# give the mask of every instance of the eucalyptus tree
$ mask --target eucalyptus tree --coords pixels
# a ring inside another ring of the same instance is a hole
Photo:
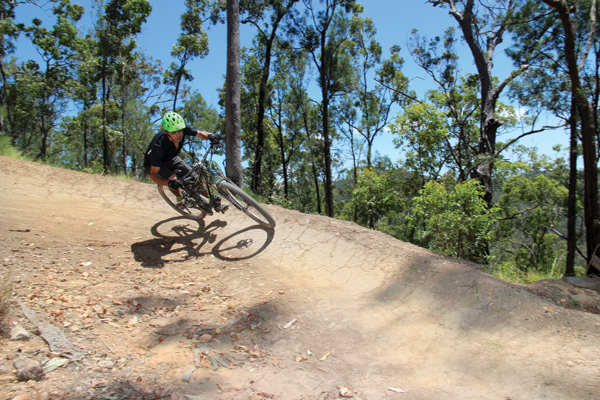
[[[257,133],[257,145],[255,149],[255,154],[251,163],[253,169],[251,187],[256,192],[260,192],[261,180],[263,175],[261,171],[265,141],[264,123],[266,94],[266,86],[270,72],[271,54],[272,47],[277,38],[277,33],[283,20],[298,0],[205,0],[203,16],[215,23],[227,22],[228,42],[227,82],[226,95],[229,100],[226,101],[226,128],[228,160],[228,175],[234,176],[241,186],[243,180],[240,156],[241,136],[239,127],[241,118],[239,106],[236,102],[237,96],[234,92],[242,85],[236,80],[240,70],[239,37],[239,23],[250,24],[257,28],[258,32],[257,38],[264,46],[257,46],[257,50],[264,51],[260,56],[263,65],[262,76],[258,88],[258,102],[256,124],[253,128]],[[270,22],[265,22],[268,17]]]
[[[110,0],[106,5],[100,4],[100,10],[101,14],[96,27],[98,39],[98,55],[101,61],[99,75],[102,87],[101,100],[102,105],[103,159],[104,172],[108,174],[110,167],[109,144],[107,136],[107,106],[110,96],[108,81],[111,75],[115,74],[115,67],[120,57],[132,52],[137,47],[134,37],[141,32],[142,27],[150,13],[152,8],[148,0]]]
[[[134,161],[137,155],[141,154],[144,150],[138,153],[131,152],[130,147],[139,147],[138,143],[132,142],[129,137],[131,132],[132,140],[141,135],[132,133],[139,128],[140,119],[136,118],[135,129],[129,129],[129,122],[128,113],[133,109],[129,103],[139,106],[143,104],[152,104],[151,99],[155,96],[160,85],[161,65],[153,60],[138,52],[134,52],[122,55],[116,65],[116,76],[114,88],[111,92],[112,96],[119,105],[121,121],[122,144],[121,149],[122,170],[126,175],[130,159]],[[151,120],[151,114],[157,111],[157,105],[143,106],[142,110],[147,108],[148,119]],[[133,162],[132,169],[137,168],[137,163]]]
[[[10,125],[12,110],[11,104],[6,102],[6,98],[9,78],[5,63],[5,58],[9,55],[14,53],[15,49],[15,41],[23,30],[24,24],[15,23],[15,8],[18,3],[13,0],[0,0],[0,72],[1,76],[0,99],[0,133],[11,133],[6,127],[5,117]]]
[[[234,183],[240,187],[244,185],[241,161],[241,106],[240,101],[241,79],[240,62],[241,56],[240,51],[240,15],[239,0],[226,0],[227,7],[226,11],[227,19],[227,56],[225,112],[226,116],[225,125],[226,147],[226,174]]]
[[[345,42],[343,48],[349,52],[357,75],[356,85],[348,95],[353,100],[358,112],[357,123],[346,121],[352,129],[363,137],[367,146],[366,157],[366,167],[372,167],[372,148],[377,135],[381,133],[389,120],[391,108],[404,98],[401,93],[408,91],[408,80],[401,72],[404,61],[400,55],[400,47],[395,45],[390,48],[391,57],[382,61],[383,51],[380,45],[375,39],[377,31],[371,19],[354,16],[351,21],[349,33],[349,40]]]
[[[512,81],[528,67],[529,58],[533,54],[527,54],[518,67],[511,72],[500,82],[494,81],[493,70],[495,53],[499,45],[503,42],[509,23],[514,22],[512,16],[518,6],[518,2],[514,0],[502,0],[496,1],[486,0],[477,2],[473,0],[428,0],[432,5],[447,7],[451,16],[456,20],[468,45],[474,60],[480,82],[479,139],[477,147],[477,159],[471,176],[478,180],[484,188],[484,199],[488,205],[492,205],[492,182],[493,166],[496,155],[496,145],[498,128],[502,125],[497,116],[496,105],[500,95],[507,85]]]
[[[597,39],[597,0],[585,1],[549,1],[539,2],[523,0],[517,19],[527,22],[511,26],[514,44],[509,54],[515,60],[522,58],[524,54],[536,52],[544,55],[536,60],[520,84],[512,88],[515,97],[523,104],[534,110],[543,110],[552,113],[570,126],[570,162],[568,224],[567,228],[568,254],[566,262],[566,275],[574,275],[574,261],[578,234],[576,229],[577,217],[577,172],[578,144],[581,140],[583,153],[585,200],[584,215],[587,249],[587,261],[592,265],[588,272],[594,274],[600,273],[600,264],[594,255],[600,242],[598,238],[598,213],[597,162],[599,148],[598,137],[593,132],[597,131],[600,66],[598,62],[599,50]]]
[[[278,47],[276,62],[274,66],[273,89],[270,104],[268,111],[270,118],[274,140],[279,150],[279,158],[283,183],[283,193],[285,201],[289,199],[289,170],[291,161],[299,156],[303,144],[306,140],[302,98],[298,96],[302,91],[295,79],[305,66],[305,58],[293,56],[293,52],[288,46]]]
[[[258,142],[258,136],[256,132],[257,125],[260,81],[263,75],[261,56],[264,52],[259,49],[265,45],[254,38],[252,48],[245,48],[242,54],[241,122],[242,128],[243,158],[248,161],[248,166],[245,171],[245,177],[249,182],[253,182],[253,174]],[[263,121],[265,134],[261,146],[261,174],[260,181],[264,190],[254,192],[272,201],[275,193],[274,181],[275,183],[279,163],[276,151],[276,147],[271,134],[273,129],[268,118]],[[273,91],[273,80],[269,79],[266,90],[266,106],[270,107]]]
[[[89,167],[89,145],[91,137],[90,110],[97,98],[97,74],[99,70],[99,64],[98,59],[94,56],[97,52],[98,41],[91,35],[86,35],[79,48],[79,61],[77,66],[76,77],[72,91],[72,99],[76,106],[80,108],[79,115],[81,118],[74,119],[81,124],[77,128],[82,133],[82,144],[80,156],[80,164],[87,168]]]
[[[571,88],[569,75],[563,51],[564,37],[562,26],[557,14],[549,11],[545,3],[533,1],[524,1],[516,18],[528,22],[510,25],[513,43],[508,53],[513,60],[520,60],[524,53],[538,52],[544,56],[532,60],[530,67],[517,83],[512,84],[510,93],[513,98],[517,99],[520,105],[528,108],[529,119],[535,122],[540,114],[550,112],[570,126],[570,140],[569,163],[571,168],[567,186],[569,187],[569,200],[567,216],[567,251],[565,275],[574,275],[574,262],[576,254],[576,246],[579,235],[576,228],[578,216],[577,206],[578,158],[578,120],[576,103]],[[585,32],[588,28],[589,18],[582,18],[578,26],[578,46],[583,49],[589,37]]]
[[[169,92],[173,97],[173,102],[172,111],[177,110],[177,102],[181,89],[182,81],[192,81],[194,78],[187,66],[190,61],[197,57],[203,58],[209,53],[209,42],[207,33],[202,29],[203,21],[201,16],[204,11],[205,1],[199,0],[185,0],[186,10],[181,16],[181,33],[171,51],[171,55],[179,62],[172,62],[164,74],[163,81],[169,88]]]
[[[305,11],[301,17],[294,17],[294,27],[292,32],[298,36],[301,47],[310,54],[314,64],[318,71],[318,81],[321,91],[321,110],[323,141],[324,145],[323,154],[325,165],[325,202],[327,216],[334,217],[334,212],[331,147],[332,141],[330,114],[330,105],[334,97],[350,91],[355,83],[355,78],[351,66],[350,55],[342,50],[344,44],[348,39],[348,35],[350,24],[347,14],[359,15],[364,8],[354,0],[303,0]]]
[[[52,29],[48,29],[43,26],[41,20],[37,18],[32,21],[33,25],[24,29],[26,35],[31,41],[41,58],[41,68],[35,62],[30,61],[24,75],[31,80],[32,88],[29,92],[35,100],[34,112],[37,128],[34,132],[38,132],[39,136],[36,140],[38,148],[35,158],[45,160],[48,155],[52,132],[58,125],[63,113],[65,113],[69,102],[69,91],[73,84],[73,75],[81,43],[74,24],[80,19],[84,11],[83,7],[78,4],[72,4],[67,0],[56,2],[52,10],[56,18],[56,22]]]
[[[256,39],[258,42],[256,49],[262,53],[256,55],[262,62],[262,72],[259,85],[258,93],[256,123],[256,143],[254,159],[252,165],[253,170],[252,172],[251,189],[256,193],[262,193],[262,161],[265,142],[265,128],[264,123],[267,98],[267,85],[271,71],[271,62],[274,45],[278,39],[278,31],[287,15],[292,11],[294,6],[299,0],[268,0],[263,2],[247,1],[242,2],[243,9],[246,13],[246,17],[242,22],[251,24],[256,27],[257,31]]]
[[[446,119],[443,129],[444,135],[442,139],[446,141],[446,161],[453,161],[451,169],[457,176],[458,182],[464,182],[473,177],[476,166],[475,151],[478,135],[476,131],[476,122],[480,114],[480,103],[477,94],[479,88],[477,76],[469,75],[465,77],[461,76],[455,46],[456,41],[453,28],[448,28],[442,37],[437,36],[430,40],[420,35],[417,31],[413,30],[410,42],[410,48],[413,59],[433,80],[438,88],[427,93],[427,100],[435,107],[435,111],[420,103],[411,105],[407,113],[408,121],[415,118],[421,120],[420,112],[413,112],[421,109],[424,113],[433,112],[433,120],[438,120],[437,114],[444,113],[441,117]],[[417,122],[414,126],[418,128],[421,124]],[[398,144],[403,143],[400,135]]]
[[[322,214],[322,183],[325,169],[323,159],[323,144],[318,106],[310,98],[308,93],[311,80],[310,62],[307,52],[298,52],[286,46],[280,46],[276,58],[277,84],[280,88],[284,84],[288,86],[284,98],[285,106],[283,110],[288,122],[289,135],[294,143],[301,143],[300,147],[296,153],[297,157],[290,158],[289,166],[291,171],[288,176],[291,183],[288,189],[288,202],[296,209],[306,212]]]
[[[359,159],[355,145],[355,134],[362,136],[363,140],[358,146],[366,145],[366,168],[372,168],[372,148],[377,135],[382,132],[388,121],[392,107],[403,99],[401,93],[405,92],[409,83],[400,70],[404,60],[399,56],[400,50],[399,46],[394,46],[390,49],[391,57],[382,61],[383,50],[375,38],[377,31],[371,19],[354,16],[351,21],[349,33],[349,39],[342,48],[350,54],[356,75],[356,83],[354,88],[339,101],[334,102],[334,120],[339,129],[350,142],[350,149],[353,162],[353,178],[355,187],[358,181],[358,167]],[[375,213],[371,212],[369,227],[374,228],[374,221]],[[356,220],[358,210],[356,209],[353,216]],[[373,205],[369,202],[368,208],[372,209]],[[372,175],[363,175],[363,181],[366,177]]]
[[[558,16],[561,22],[564,40],[564,59],[569,76],[574,103],[581,121],[581,140],[583,151],[585,199],[584,215],[586,230],[586,244],[589,267],[586,273],[590,275],[600,275],[600,215],[600,210],[598,190],[598,167],[597,118],[593,103],[599,104],[597,90],[591,102],[586,95],[587,89],[582,79],[582,71],[586,64],[592,46],[597,47],[597,31],[596,27],[597,7],[596,0],[592,0],[589,6],[588,40],[586,45],[579,47],[577,42],[578,36],[577,27],[580,20],[580,6],[586,6],[581,2],[569,2],[565,0],[543,0]]]
[[[19,149],[22,153],[28,155],[39,150],[36,140],[38,129],[38,120],[30,116],[35,115],[37,101],[39,94],[39,85],[40,77],[39,64],[31,60],[17,64],[16,59],[12,59],[4,65],[5,71],[9,78],[6,90],[6,99],[7,108],[10,112],[8,121],[11,123],[5,125],[5,130],[11,140],[12,145]]]

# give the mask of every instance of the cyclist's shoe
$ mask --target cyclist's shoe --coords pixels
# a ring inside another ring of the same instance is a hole
[[[221,197],[218,195],[213,195],[213,208],[218,212],[223,212],[223,213],[228,209],[229,205],[229,203],[223,202],[221,201]]]
[[[216,211],[219,211],[223,213],[229,208],[230,204],[226,202],[222,202],[219,208],[215,208]]]
[[[197,203],[199,207],[200,208],[210,215],[212,215],[212,209],[209,203],[203,202],[205,201],[201,201]]]
[[[190,198],[188,196],[180,195],[182,196],[177,196],[177,201],[176,205],[179,207],[184,208],[188,208],[193,206],[194,205],[194,201]]]

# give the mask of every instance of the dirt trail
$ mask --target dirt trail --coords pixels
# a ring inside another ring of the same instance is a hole
[[[17,381],[13,361],[18,354],[45,364],[50,358],[70,358],[35,334],[28,342],[0,338],[0,399],[12,399],[19,394],[48,393],[51,399],[332,399],[336,398],[375,399],[600,399],[600,316],[574,307],[562,307],[520,286],[500,281],[473,264],[445,257],[350,223],[266,206],[278,223],[274,231],[263,230],[237,210],[196,222],[180,218],[164,203],[152,185],[83,174],[0,157],[0,225],[2,276],[12,272],[13,290],[24,308],[15,306],[10,320],[34,333],[44,333],[22,314],[27,308],[62,331],[80,357],[71,357],[67,365],[46,373],[43,381]],[[557,302],[566,306],[572,303],[566,284],[548,283]]]

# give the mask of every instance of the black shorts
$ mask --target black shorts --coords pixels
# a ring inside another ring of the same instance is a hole
[[[180,170],[177,174],[178,179],[181,179],[191,171],[191,167],[186,163],[178,156],[177,156],[170,160],[171,161],[166,162],[160,167],[159,174],[161,177],[168,180],[174,173],[175,175],[175,170]],[[150,172],[150,165],[146,169],[149,174]],[[194,172],[193,175],[194,181],[197,176]]]

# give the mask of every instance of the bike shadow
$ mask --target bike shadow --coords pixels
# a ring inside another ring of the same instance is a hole
[[[183,217],[174,217],[156,223],[150,230],[155,238],[131,244],[131,249],[134,259],[140,263],[143,268],[161,268],[168,263],[183,262],[192,259],[198,259],[212,254],[219,259],[232,261],[245,259],[253,257],[266,249],[273,239],[273,232],[265,229],[260,226],[252,226],[241,230],[221,240],[210,248],[206,245],[215,243],[218,237],[216,231],[227,226],[227,221],[213,220],[208,224],[203,220],[194,220]],[[249,232],[256,229],[265,232],[264,238],[255,234],[248,236]],[[240,239],[235,243],[231,243],[235,238]]]
[[[238,261],[252,258],[263,252],[271,243],[274,237],[274,230],[265,228],[259,225],[254,225],[241,230],[226,237],[213,246],[213,255],[218,258],[225,261]],[[262,246],[259,242],[263,242]]]

